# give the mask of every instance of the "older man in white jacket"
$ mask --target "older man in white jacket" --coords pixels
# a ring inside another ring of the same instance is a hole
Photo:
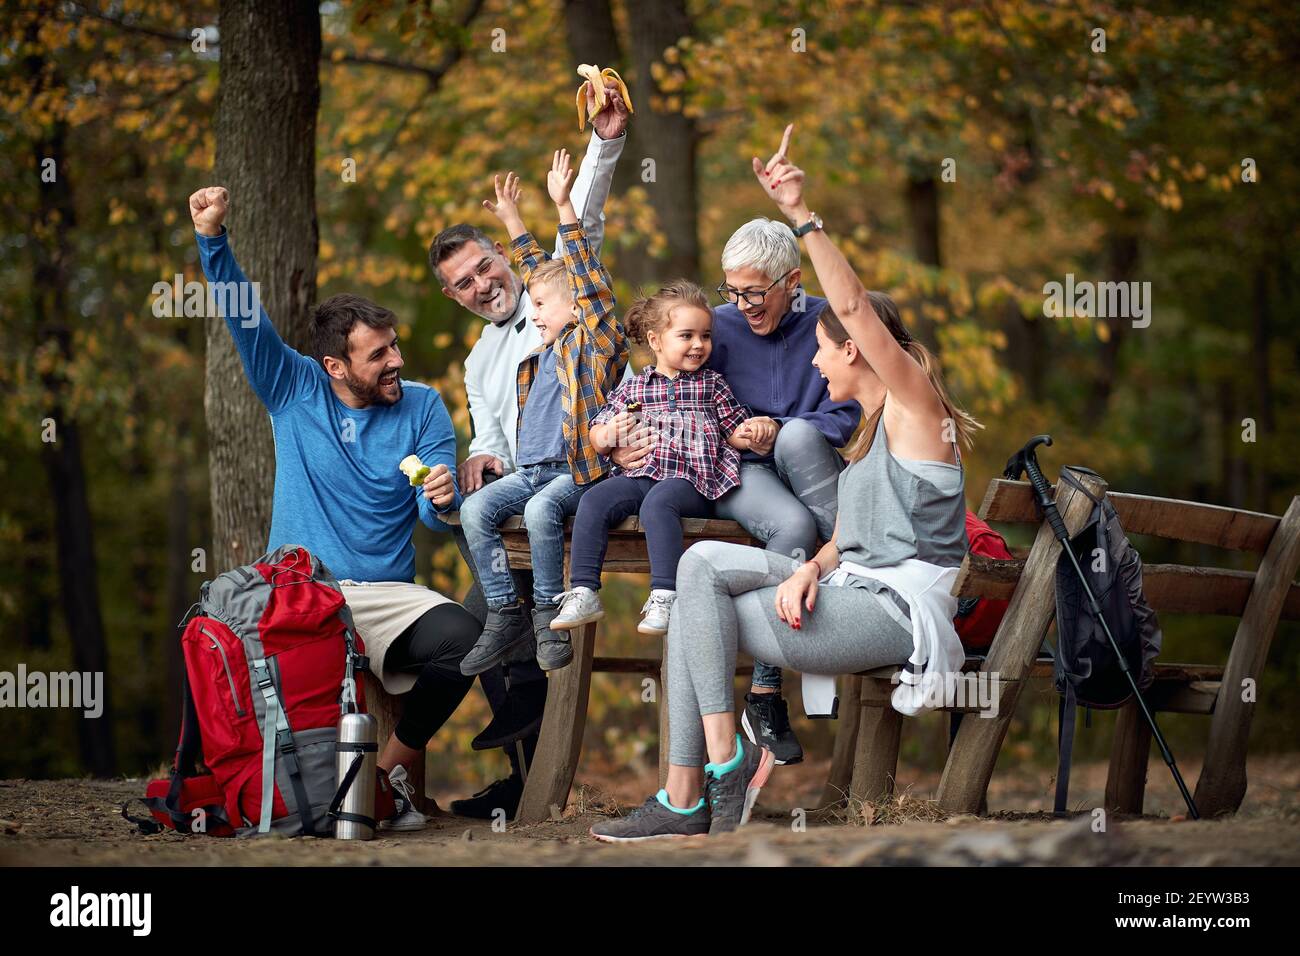
[[[465,362],[465,382],[473,431],[467,458],[458,467],[459,486],[464,496],[474,493],[486,482],[515,469],[518,410],[517,371],[521,360],[541,345],[541,335],[531,320],[533,304],[502,243],[493,241],[481,230],[469,224],[456,224],[440,232],[431,245],[428,260],[444,294],[488,322]],[[451,803],[453,813],[488,819],[498,807],[513,817],[523,790],[523,764],[532,760],[545,702],[546,681],[531,652],[525,658],[482,673],[480,678],[494,714],[492,722],[474,741],[475,750],[504,746],[512,766],[512,776],[493,783],[472,798]],[[570,195],[594,253],[599,254],[604,234],[603,206],[610,190],[615,167],[625,144],[629,111],[615,84],[605,87],[607,106],[592,118],[593,132]],[[481,622],[487,615],[477,577],[465,605]],[[532,595],[531,572],[516,572],[516,593]],[[468,565],[473,569],[462,532],[455,535]],[[587,99],[591,104],[594,95],[587,83]]]

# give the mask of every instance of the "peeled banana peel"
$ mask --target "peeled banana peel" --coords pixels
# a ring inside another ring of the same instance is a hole
[[[612,67],[601,70],[594,64],[582,64],[577,69],[578,74],[591,83],[595,102],[588,108],[585,96],[585,84],[578,89],[576,99],[577,113],[580,131],[584,131],[587,120],[595,117],[607,104],[604,79],[611,79],[616,83],[619,93],[627,107],[629,114],[634,112],[627,86],[618,73]]]

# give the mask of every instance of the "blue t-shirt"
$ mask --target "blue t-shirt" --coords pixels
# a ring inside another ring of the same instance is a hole
[[[521,416],[517,456],[518,465],[524,466],[550,461],[567,461],[566,448],[563,433],[564,413],[562,399],[562,387],[557,370],[557,354],[554,348],[547,348],[536,360],[538,364]]]
[[[430,468],[442,463],[455,475],[456,438],[450,416],[438,392],[425,384],[402,379],[402,396],[395,404],[353,409],[338,400],[321,365],[284,344],[263,308],[247,309],[248,296],[233,295],[228,309],[216,298],[234,340],[250,384],[271,415],[276,457],[273,509],[268,551],[285,544],[300,544],[319,557],[337,579],[413,582],[415,566],[412,534],[417,517],[433,530],[451,530],[436,515],[460,508],[460,492],[446,508],[437,510],[397,467],[402,459],[414,453]],[[228,246],[226,231],[216,238],[197,235],[201,264],[209,283],[247,283]]]

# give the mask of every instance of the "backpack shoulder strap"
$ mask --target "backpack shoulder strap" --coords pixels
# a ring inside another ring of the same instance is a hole
[[[1102,506],[1102,500],[1094,495],[1080,482],[1073,476],[1072,471],[1077,471],[1099,477],[1096,472],[1081,466],[1067,466],[1062,468],[1059,474],[1060,479],[1084,494],[1098,507]]]
[[[295,741],[279,698],[269,664],[265,659],[259,658],[250,662],[250,670],[256,683],[255,690],[262,690],[265,707],[265,717],[263,726],[262,787],[258,833],[265,833],[271,830],[275,777],[275,765],[277,751],[283,761],[293,789],[303,835],[318,836],[312,824],[312,814],[301,773]]]
[[[1065,691],[1061,698],[1059,716],[1058,762],[1054,812],[1055,816],[1066,816],[1068,793],[1077,706],[1072,683],[1067,678]]]

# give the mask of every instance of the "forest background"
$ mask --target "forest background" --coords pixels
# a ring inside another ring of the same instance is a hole
[[[106,714],[6,709],[0,716],[0,778],[147,773],[173,750],[179,709],[178,622],[205,580],[262,552],[274,469],[269,428],[219,321],[155,315],[155,283],[202,279],[185,204],[190,191],[216,181],[232,188],[231,241],[285,339],[302,349],[312,302],[344,289],[372,297],[398,313],[406,376],[438,387],[467,446],[463,362],[483,323],[441,295],[425,260],[431,236],[457,220],[501,231],[481,206],[496,171],[522,173],[525,218],[540,233],[553,227],[543,183],[552,149],[584,150],[573,107],[577,63],[616,67],[628,82],[636,111],[608,205],[605,256],[623,303],[640,287],[683,275],[714,288],[724,241],[745,220],[774,212],[748,171],[750,156],[768,156],[791,121],[810,199],[867,284],[895,295],[912,330],[937,350],[953,394],[987,426],[966,462],[969,505],[1029,435],[1050,431],[1057,443],[1041,457],[1050,477],[1066,462],[1092,466],[1116,489],[1280,513],[1300,486],[1298,393],[1296,104],[1300,77],[1300,7],[1282,2],[750,2],[731,0],[365,0],[353,3],[3,0],[0,44],[0,669],[105,671]],[[633,676],[596,676],[584,759],[591,768],[653,764],[657,718]],[[1300,643],[1291,624],[1273,641],[1251,751],[1293,748],[1300,729]],[[1151,283],[1151,319],[1045,314],[1045,284],[1075,280]],[[433,745],[432,780],[476,785],[500,774],[504,759],[468,749],[488,710],[476,691]],[[1049,761],[1055,744],[1055,697],[1047,687],[1024,696],[1002,761]],[[613,576],[601,653],[658,654],[634,628],[645,580]],[[1233,620],[1165,618],[1165,660],[1225,660]],[[419,526],[416,533],[418,581],[462,597],[470,578],[451,540]],[[936,714],[905,735],[904,760],[938,767],[947,737]],[[1205,721],[1173,714],[1161,720],[1180,758],[1204,748]],[[1233,558],[1137,538],[1146,562],[1226,563]],[[828,753],[833,723],[796,724],[809,748]],[[1082,754],[1105,753],[1106,730],[1081,736]]]

